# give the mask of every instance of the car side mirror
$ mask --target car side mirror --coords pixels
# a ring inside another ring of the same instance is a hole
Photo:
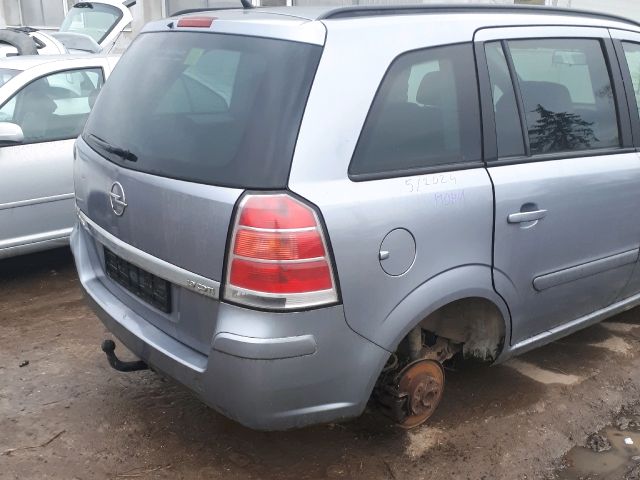
[[[3,146],[17,145],[23,143],[24,139],[24,134],[22,128],[18,125],[13,123],[7,122],[0,122],[0,147]]]

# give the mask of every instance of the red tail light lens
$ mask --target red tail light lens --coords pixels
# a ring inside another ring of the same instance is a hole
[[[314,210],[309,206],[287,194],[256,194],[246,195],[241,202],[232,234],[231,248],[228,260],[225,299],[249,306],[278,310],[312,307],[337,302],[337,293],[332,268],[322,227]]]

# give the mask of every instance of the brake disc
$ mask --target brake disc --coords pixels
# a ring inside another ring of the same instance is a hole
[[[399,394],[406,397],[406,417],[398,424],[404,428],[409,429],[420,425],[430,418],[441,400],[444,389],[444,371],[442,366],[439,362],[432,360],[419,360],[406,365],[397,376],[397,382]]]

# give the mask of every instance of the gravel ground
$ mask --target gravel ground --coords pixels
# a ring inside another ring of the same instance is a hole
[[[585,445],[588,436],[611,423],[622,407],[640,402],[640,315],[636,309],[497,367],[467,365],[447,375],[447,387],[442,405],[429,424],[410,432],[399,430],[373,408],[352,422],[319,426],[285,433],[261,433],[248,430],[207,408],[183,388],[148,371],[124,374],[111,370],[98,346],[109,334],[84,304],[69,251],[65,249],[0,262],[0,479],[80,478],[299,479],[345,478],[356,479],[514,479],[553,478],[564,454],[576,445]]]

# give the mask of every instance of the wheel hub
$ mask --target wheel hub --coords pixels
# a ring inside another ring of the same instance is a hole
[[[440,363],[433,360],[419,360],[406,366],[398,375],[398,389],[401,395],[406,395],[406,417],[398,424],[405,428],[412,428],[423,423],[433,414],[441,399],[444,388],[444,372]]]

